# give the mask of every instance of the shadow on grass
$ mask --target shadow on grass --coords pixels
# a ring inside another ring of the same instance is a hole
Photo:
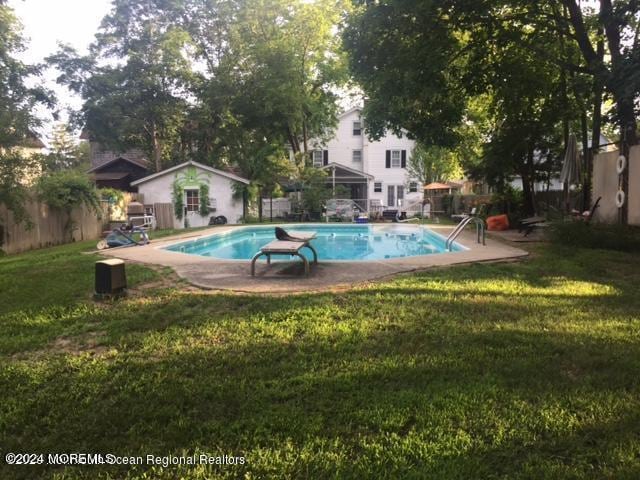
[[[38,366],[18,366],[2,374],[2,444],[9,451],[92,451],[125,454],[166,453],[198,448],[226,452],[244,452],[250,457],[262,448],[275,453],[284,448],[302,449],[306,443],[325,445],[318,453],[286,466],[294,478],[309,468],[320,478],[332,478],[334,471],[323,468],[324,456],[344,450],[350,460],[334,465],[341,478],[363,478],[384,467],[389,478],[415,473],[421,478],[462,478],[475,472],[477,479],[499,474],[516,479],[526,464],[535,478],[543,478],[549,453],[562,457],[560,464],[588,477],[613,461],[617,448],[638,448],[638,424],[623,422],[639,405],[637,372],[640,365],[640,345],[583,335],[513,331],[456,335],[445,338],[426,332],[408,345],[406,331],[373,331],[354,342],[349,334],[314,340],[248,342],[240,348],[229,346],[178,350],[159,357],[132,355],[95,362],[60,357]],[[246,468],[259,478],[268,471],[269,465],[257,458]],[[424,445],[420,450],[410,448],[413,442]],[[589,440],[578,433],[589,430]],[[383,450],[374,456],[375,444]],[[598,456],[600,465],[590,462]]]
[[[616,276],[617,269],[599,274],[609,264],[603,256],[578,257],[572,262],[556,255],[519,265],[480,265],[429,272],[346,292],[279,297],[166,293],[127,301],[106,309],[89,308],[64,321],[43,311],[4,318],[3,351],[41,348],[62,332],[101,331],[103,354],[59,355],[0,361],[0,443],[6,451],[64,452],[79,451],[132,455],[150,453],[160,455],[198,450],[214,454],[247,454],[247,466],[202,472],[202,477],[313,478],[632,478],[639,468],[640,347],[635,289],[640,272]],[[1,464],[0,478],[29,478],[51,474],[51,469],[17,469]],[[192,472],[174,467],[151,474],[155,478],[196,477]],[[104,469],[69,469],[68,478],[95,478]],[[127,467],[107,468],[115,478],[125,477]],[[509,293],[498,291],[511,278],[517,286]],[[131,475],[142,475],[146,466]]]

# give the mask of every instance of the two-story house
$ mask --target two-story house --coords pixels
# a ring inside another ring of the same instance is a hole
[[[369,141],[364,131],[360,108],[353,108],[340,115],[334,137],[325,144],[315,144],[312,156],[314,166],[328,170],[327,183],[333,186],[341,185],[347,188],[350,194],[350,198],[360,205],[363,210],[370,211],[382,208],[398,208],[423,200],[423,187],[418,181],[408,178],[407,165],[415,145],[415,141],[389,134],[377,141]]]

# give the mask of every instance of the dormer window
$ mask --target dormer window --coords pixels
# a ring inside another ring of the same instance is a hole
[[[358,120],[353,122],[353,135],[356,136],[361,136],[362,132],[362,122]]]

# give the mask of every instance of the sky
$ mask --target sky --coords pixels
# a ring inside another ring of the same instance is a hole
[[[75,48],[81,53],[86,53],[88,46],[92,41],[102,19],[110,10],[110,0],[9,0],[8,5],[12,7],[23,26],[23,35],[27,41],[28,49],[17,56],[26,63],[38,63],[57,50],[57,41],[69,44]],[[66,88],[56,85],[55,80],[56,75],[54,71],[48,71],[44,77],[46,86],[54,90],[58,98],[60,110],[65,110],[69,107],[79,108],[81,104],[80,99],[69,92]],[[40,131],[43,140],[46,144],[53,122],[50,114],[46,110],[38,111],[39,116],[46,122],[44,127]]]

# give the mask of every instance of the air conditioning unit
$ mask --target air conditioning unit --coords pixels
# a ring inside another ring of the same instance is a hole
[[[106,260],[97,261],[95,265],[95,293],[97,297],[112,296],[119,296],[125,294],[127,286],[125,268],[125,262],[120,259],[104,259]]]

